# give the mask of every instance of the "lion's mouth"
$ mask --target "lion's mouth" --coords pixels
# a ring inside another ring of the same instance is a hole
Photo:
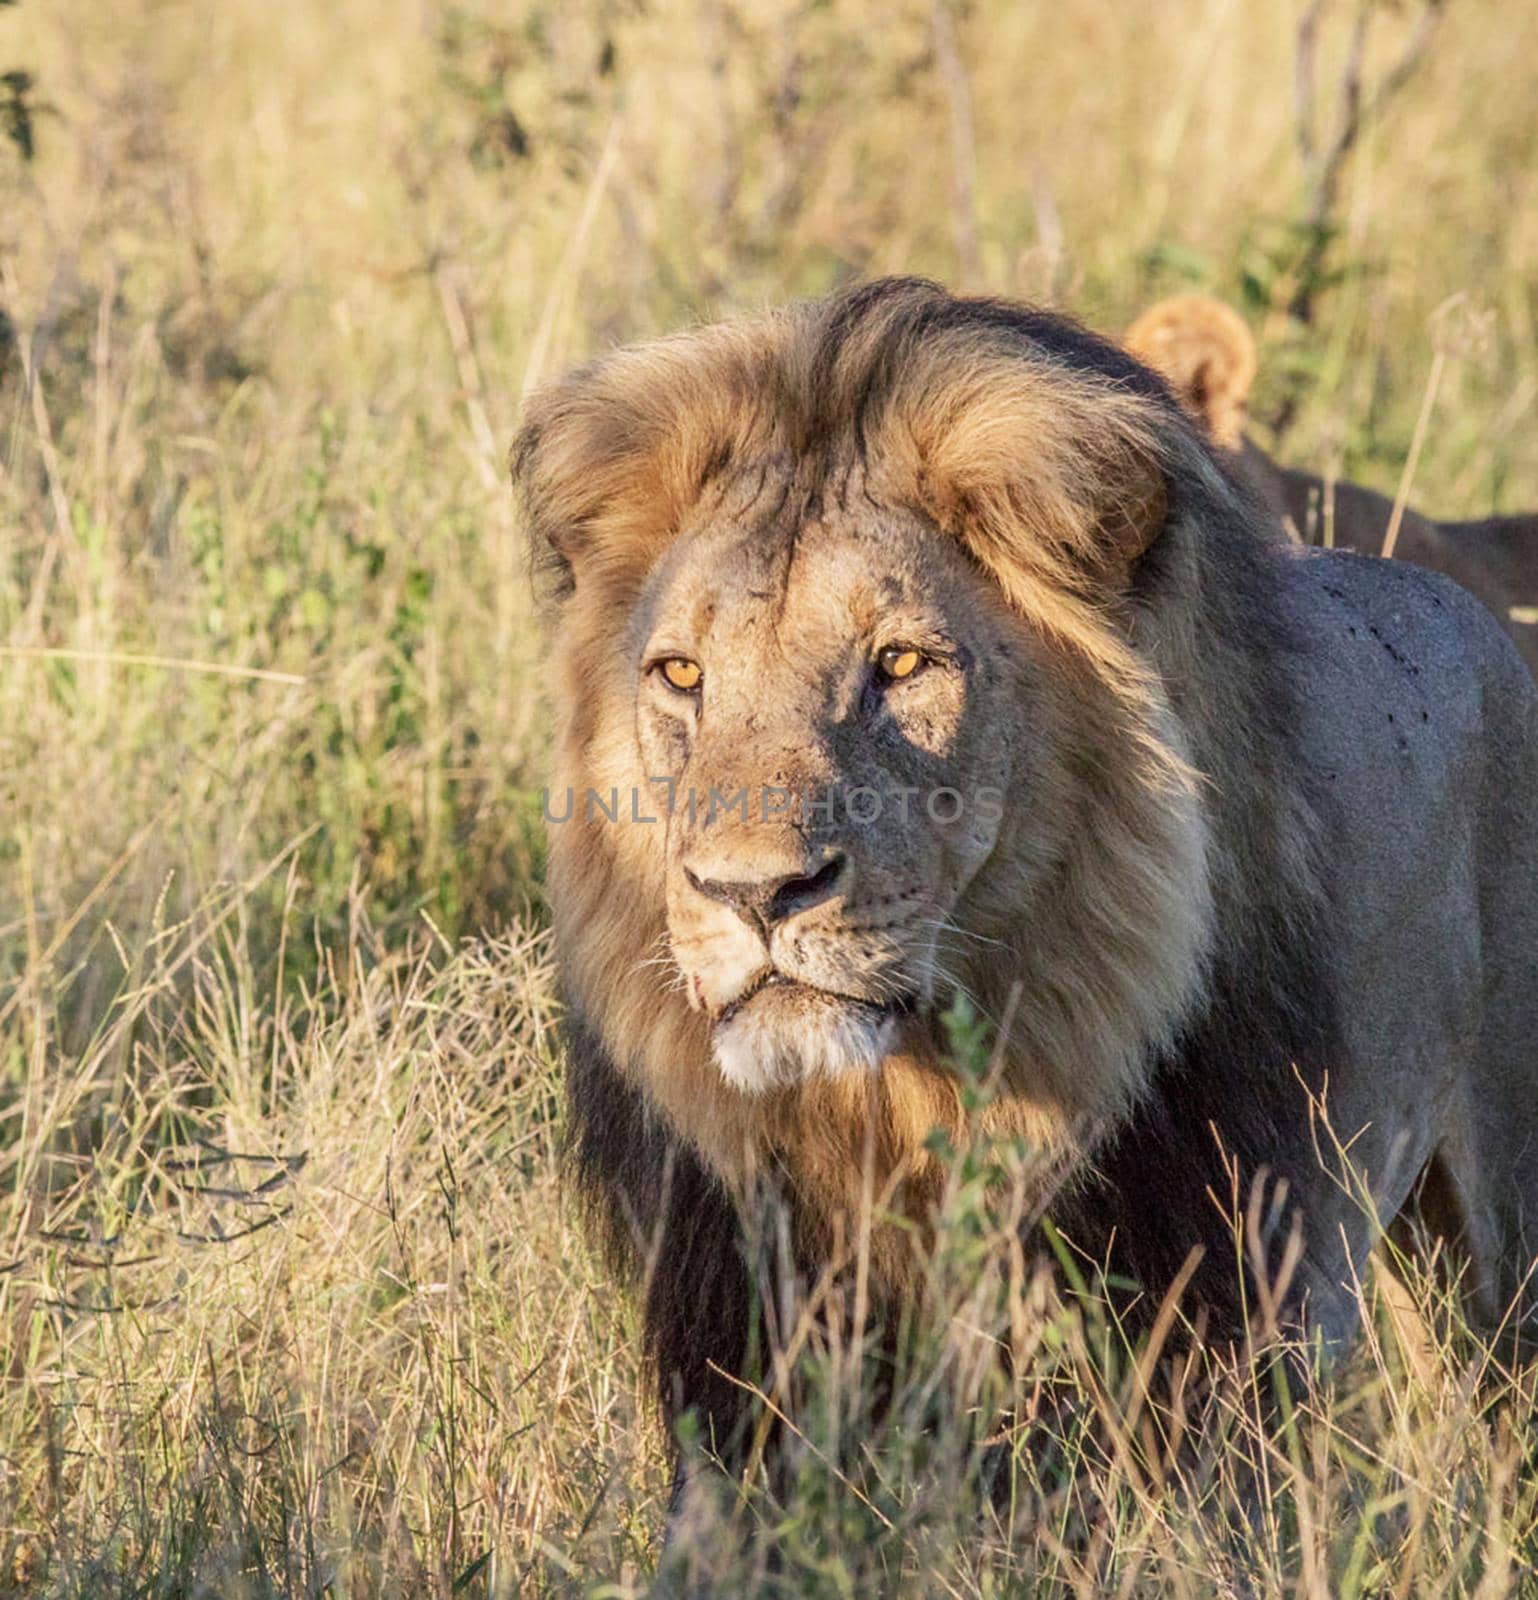
[[[731,1001],[719,1010],[711,1020],[716,1028],[727,1026],[747,1005],[770,990],[790,995],[799,993],[808,997],[860,1008],[874,1020],[911,1014],[918,1005],[917,992],[905,991],[879,1000],[802,982],[774,969],[768,969],[757,976]]]

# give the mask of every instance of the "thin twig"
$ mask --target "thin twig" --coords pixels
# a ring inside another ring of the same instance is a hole
[[[93,906],[110,887],[143,844],[170,813],[175,800],[166,802],[152,818],[135,834],[70,916],[66,918],[48,945],[35,960],[30,960],[12,994],[0,1007],[0,1028],[4,1025],[19,1004],[33,982],[40,980],[41,972],[59,951]]]
[[[537,385],[543,373],[562,303],[585,253],[586,243],[618,156],[620,119],[616,116],[610,125],[584,199],[583,206],[550,282],[526,366],[521,392],[525,397]]]
[[[1311,0],[1298,23],[1295,42],[1294,81],[1296,140],[1308,193],[1305,217],[1311,227],[1322,230],[1333,209],[1345,163],[1363,131],[1412,78],[1424,60],[1428,44],[1443,15],[1446,0],[1425,0],[1416,26],[1399,55],[1370,96],[1363,92],[1367,37],[1375,11],[1374,0],[1360,0],[1336,90],[1337,110],[1332,130],[1321,147],[1317,131],[1316,56],[1318,27],[1326,0]],[[1312,295],[1309,283],[1300,285],[1300,293]]]
[[[63,660],[149,667],[233,678],[302,686],[308,681],[304,675],[267,669],[133,652],[87,650],[60,647],[0,646],[0,656],[24,660]]]
[[[62,475],[45,398],[33,356],[32,340],[19,336],[16,342],[21,361],[23,384],[29,398],[57,533],[61,544],[73,554],[78,554],[78,543],[63,486]],[[20,290],[14,267],[8,261],[0,270],[0,282],[3,286],[5,302],[13,325],[20,329]]]
[[[1383,558],[1392,558],[1445,366],[1446,350],[1440,347],[1435,350],[1414,431],[1380,553]]]
[[[932,0],[931,17],[936,59],[948,96],[951,122],[953,223],[962,286],[976,289],[982,282],[982,272],[976,209],[976,149],[970,85],[958,45],[954,21],[946,0]]]
[[[1362,79],[1367,38],[1372,12],[1370,0],[1364,0],[1357,13],[1339,83],[1339,114],[1329,144],[1316,160],[1310,183],[1311,191],[1307,220],[1316,228],[1322,228],[1333,208],[1345,159],[1357,142],[1362,128]]]
[[[1370,117],[1375,114],[1382,103],[1401,90],[1422,64],[1427,46],[1444,13],[1445,0],[1427,0],[1415,29],[1398,59],[1385,75],[1378,89],[1369,102],[1365,114]]]
[[[440,266],[434,274],[445,322],[458,371],[466,412],[477,449],[474,459],[485,487],[493,491],[500,487],[500,473],[497,463],[498,451],[484,402],[484,388],[468,320],[461,298],[446,269]]]
[[[895,1525],[843,1471],[799,1429],[780,1407],[759,1387],[733,1374],[713,1361],[708,1361],[709,1370],[758,1399],[775,1418],[802,1442],[865,1507],[889,1530],[893,1530]]]
[[[1294,74],[1296,133],[1300,157],[1305,171],[1312,165],[1315,152],[1315,71],[1317,28],[1324,0],[1311,0],[1299,21],[1296,36]]]

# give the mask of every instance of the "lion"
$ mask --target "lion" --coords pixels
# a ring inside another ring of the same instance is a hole
[[[549,834],[549,891],[565,1007],[568,1112],[576,1171],[644,1286],[645,1336],[664,1418],[694,1414],[730,1461],[766,1336],[749,1260],[750,1209],[769,1193],[798,1270],[814,1278],[853,1229],[871,1181],[899,1220],[871,1237],[868,1294],[878,1318],[913,1304],[942,1173],[934,1129],[956,1144],[981,1131],[1025,1141],[1051,1167],[1053,1224],[1155,1305],[1184,1268],[1210,1337],[1242,1338],[1247,1287],[1214,1197],[1266,1182],[1302,1232],[1285,1317],[1333,1351],[1357,1329],[1359,1275],[1384,1223],[1417,1229],[1459,1259],[1471,1317],[1535,1319],[1525,1277],[1538,1249],[1538,690],[1479,604],[1436,573],[1288,543],[1155,374],[1111,343],[1052,313],[900,278],[615,351],[534,394],[512,454],[513,473],[554,604],[555,777]],[[997,1095],[970,1111],[935,1018],[960,993],[996,1023]],[[1348,1148],[1369,1203],[1320,1165],[1322,1115]]]
[[[1377,555],[1383,552],[1393,513],[1393,500],[1347,480],[1330,480],[1274,462],[1244,431],[1258,360],[1255,340],[1244,320],[1224,302],[1203,294],[1183,294],[1164,299],[1139,315],[1122,339],[1128,350],[1167,379],[1181,403],[1221,447],[1240,456],[1245,474],[1300,539]],[[1468,521],[1439,522],[1408,506],[1403,510],[1392,555],[1449,575],[1485,603],[1507,629],[1532,672],[1538,668],[1538,513],[1520,513]]]

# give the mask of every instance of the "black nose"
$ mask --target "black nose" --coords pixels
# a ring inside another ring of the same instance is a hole
[[[766,934],[774,925],[830,899],[838,891],[845,877],[848,858],[839,851],[811,875],[777,875],[757,879],[729,881],[699,878],[685,866],[685,874],[691,885],[699,892],[731,907]]]

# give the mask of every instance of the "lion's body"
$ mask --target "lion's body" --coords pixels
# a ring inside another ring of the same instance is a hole
[[[1062,320],[898,281],[772,318],[621,353],[540,397],[516,458],[535,532],[561,560],[559,790],[769,783],[811,788],[999,785],[1003,815],[928,827],[854,823],[814,809],[751,827],[682,813],[631,827],[583,815],[552,831],[551,897],[569,1010],[570,1104],[580,1175],[646,1277],[648,1333],[668,1414],[696,1406],[725,1428],[754,1335],[745,1205],[771,1176],[795,1266],[814,1275],[859,1213],[866,1151],[876,1191],[920,1226],[886,1231],[871,1253],[875,1302],[903,1304],[939,1176],[927,1134],[969,1132],[931,1012],[958,983],[1005,1027],[1000,1093],[982,1120],[1048,1150],[1065,1180],[1051,1208],[1064,1231],[1095,1256],[1109,1246],[1156,1298],[1197,1244],[1207,1252],[1194,1286],[1220,1335],[1242,1332],[1231,1239],[1211,1197],[1283,1175],[1306,1242],[1288,1313],[1341,1340],[1356,1316],[1349,1288],[1376,1231],[1319,1151],[1346,1142],[1385,1224],[1423,1195],[1427,1224],[1471,1257],[1472,1305],[1487,1317],[1515,1292],[1538,1244],[1538,981],[1538,715],[1533,684],[1491,621],[1452,585],[1403,567],[1288,546],[1141,367]],[[869,677],[889,612],[935,657],[910,687]],[[703,691],[680,697],[653,664],[703,663]],[[741,911],[743,881],[768,873],[776,895]]]
[[[1361,1134],[1350,1157],[1371,1184],[1375,1211],[1385,1224],[1397,1218],[1421,1180],[1433,1186],[1439,1205],[1455,1197],[1461,1215],[1432,1217],[1432,1236],[1450,1224],[1466,1232],[1470,1278],[1475,1316],[1493,1328],[1538,1255],[1538,1122],[1510,1116],[1522,1085],[1538,1086],[1538,1056],[1530,1030],[1538,1001],[1538,722],[1532,683],[1491,620],[1452,583],[1414,568],[1319,551],[1289,562],[1289,601],[1298,631],[1303,750],[1323,788],[1345,1054],[1330,1075],[1326,1109],[1337,1136]],[[1373,1236],[1356,1206],[1337,1193],[1337,1217],[1323,1229],[1325,1196],[1313,1200],[1308,1234],[1316,1242],[1338,1226],[1363,1251]],[[1335,1261],[1325,1264],[1338,1303],[1348,1289]],[[1352,1309],[1342,1305],[1337,1332],[1347,1332]]]
[[[1173,295],[1147,309],[1125,333],[1126,348],[1166,378],[1179,402],[1241,466],[1246,477],[1299,541],[1376,556],[1386,554],[1450,576],[1482,602],[1503,625],[1531,670],[1538,675],[1538,514],[1519,514],[1453,522],[1436,521],[1408,504],[1400,509],[1391,551],[1387,545],[1396,507],[1390,498],[1348,480],[1327,478],[1273,461],[1245,432],[1249,399],[1258,368],[1258,351],[1248,327],[1232,308],[1208,295]]]
[[[1226,1192],[1216,1142],[1249,1175],[1264,1165],[1303,1198],[1307,1245],[1294,1288],[1309,1298],[1312,1327],[1336,1347],[1355,1331],[1356,1297],[1379,1221],[1423,1242],[1442,1242],[1458,1265],[1475,1324],[1493,1329],[1513,1305],[1516,1323],[1538,1306],[1526,1277],[1538,1252],[1538,1118],[1510,1113],[1538,1084],[1538,1053],[1526,1033],[1536,1012],[1538,933],[1538,718],[1528,677],[1487,616],[1451,583],[1413,568],[1343,553],[1301,551],[1278,560],[1292,630],[1297,752],[1312,781],[1329,872],[1328,921],[1280,956],[1305,1017],[1290,1041],[1299,1075],[1276,1070],[1287,1048],[1252,1057],[1254,1015],[1275,997],[1245,995],[1243,970],[1218,975],[1215,1034],[1183,1054],[1097,1162],[1107,1180],[1063,1226],[1106,1238],[1119,1225],[1117,1266],[1144,1284],[1170,1281],[1195,1241],[1208,1252],[1197,1284],[1210,1307],[1238,1291],[1224,1224],[1208,1197]],[[1326,1174],[1341,1167],[1335,1143],[1345,1143],[1368,1194],[1347,1192]],[[1308,1025],[1309,1008],[1338,1005],[1338,1035]],[[1253,1012],[1235,1022],[1224,1000],[1237,993]],[[1311,1127],[1307,1100],[1314,1099],[1323,1120]]]

